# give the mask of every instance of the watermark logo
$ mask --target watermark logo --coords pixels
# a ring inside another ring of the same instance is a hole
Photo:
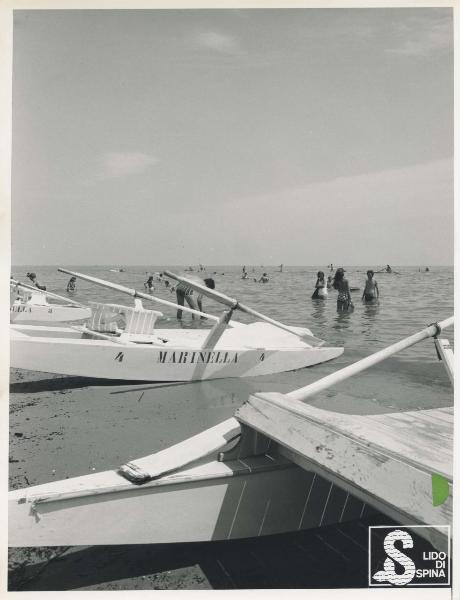
[[[374,587],[393,586],[397,587],[408,586],[450,586],[450,530],[449,526],[369,526],[369,586]],[[432,547],[429,539],[437,539],[437,548]],[[439,535],[440,532],[446,536]]]

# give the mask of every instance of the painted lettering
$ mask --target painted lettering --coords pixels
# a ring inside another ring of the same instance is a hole
[[[157,362],[163,364],[167,363],[178,364],[221,364],[238,363],[238,353],[234,353],[215,351],[207,351],[193,352],[185,351],[177,352],[159,351]]]

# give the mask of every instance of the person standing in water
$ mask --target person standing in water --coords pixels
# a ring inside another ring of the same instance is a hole
[[[153,282],[154,280],[153,276],[149,276],[148,280],[144,283],[144,287],[149,293],[153,292],[154,288]]]
[[[312,296],[312,299],[322,299],[326,298],[328,294],[327,287],[325,280],[325,276],[324,272],[320,271],[317,274],[317,279],[315,285],[315,290]]]
[[[379,296],[379,290],[377,282],[374,278],[374,270],[367,270],[367,278],[364,289],[362,297],[362,301],[368,303],[374,302],[378,300]]]
[[[184,306],[186,300],[189,307],[196,310],[197,307],[193,298],[193,288],[184,283],[180,282],[176,285],[175,292],[176,290],[176,300],[178,305]],[[177,319],[181,321],[183,312],[183,311],[179,309],[177,311]],[[192,319],[196,318],[194,314],[192,314]]]
[[[337,304],[337,311],[342,312],[352,310],[354,308],[350,292],[349,284],[348,280],[344,277],[345,271],[343,268],[338,268],[335,274],[333,282],[333,287],[338,291]]]
[[[265,271],[259,280],[259,282],[265,283],[269,281],[269,279],[266,272]]]
[[[215,289],[215,281],[213,278],[209,277],[204,279],[205,286],[211,289]],[[203,293],[200,293],[197,297],[197,303],[199,311],[203,312],[203,307],[202,303],[203,297]],[[202,316],[201,315],[201,319],[206,319],[206,317]]]
[[[74,276],[72,276],[69,281],[67,285],[66,291],[69,293],[71,292],[75,292],[76,290],[76,277]]]

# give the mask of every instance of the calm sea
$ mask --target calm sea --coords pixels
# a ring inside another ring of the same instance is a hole
[[[21,404],[26,402],[32,390],[34,404],[27,413],[43,430],[43,436],[47,436],[50,414],[55,416],[53,427],[59,422],[65,437],[65,452],[60,451],[63,446],[47,440],[46,464],[41,453],[27,452],[24,458],[31,468],[35,482],[87,473],[93,464],[97,470],[114,467],[122,461],[148,454],[186,438],[231,416],[251,393],[262,391],[287,392],[305,385],[453,314],[453,269],[449,267],[432,267],[429,272],[419,271],[419,267],[394,267],[400,274],[376,274],[381,296],[379,306],[365,306],[360,302],[367,267],[346,267],[350,285],[361,289],[352,293],[356,309],[351,314],[338,314],[336,310],[336,292],[332,289],[326,301],[313,301],[311,297],[319,267],[285,267],[281,273],[278,267],[248,267],[249,279],[241,280],[241,266],[210,266],[201,276],[214,275],[217,289],[272,317],[288,324],[308,327],[329,345],[345,347],[344,355],[333,361],[298,371],[254,378],[218,380],[178,385],[127,383],[123,385],[93,382],[79,385],[62,378],[61,393],[47,391],[49,375],[28,373],[22,383],[13,380],[12,392],[19,392]],[[308,401],[315,406],[341,412],[367,414],[453,405],[453,392],[443,366],[438,360],[431,338]],[[148,274],[160,271],[169,265],[126,267],[124,272],[112,272],[113,266],[73,267],[71,269],[144,291],[143,284]],[[58,272],[56,267],[31,267],[12,268],[13,276],[24,281],[26,272],[33,269],[49,290],[64,295],[69,276]],[[103,301],[131,304],[128,296],[78,280],[74,299],[82,302]],[[177,327],[174,308],[154,306],[165,314],[160,327]],[[154,293],[162,298],[175,301],[175,295],[156,282]],[[215,314],[222,310],[222,306],[205,298],[204,309]],[[183,322],[186,327],[206,326],[186,315]],[[271,280],[265,284],[253,282],[266,270]],[[236,318],[245,322],[251,320],[245,314],[236,314]],[[444,334],[453,344],[453,327]],[[169,267],[171,271],[182,272],[184,267]],[[32,382],[32,387],[25,387],[25,381]],[[21,418],[17,426],[25,426]],[[34,386],[33,381],[44,380]],[[56,472],[51,474],[51,463]]]

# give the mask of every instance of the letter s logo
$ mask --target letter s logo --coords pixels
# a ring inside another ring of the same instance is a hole
[[[376,572],[373,577],[376,581],[383,582],[387,581],[393,585],[400,586],[406,585],[411,582],[415,575],[415,564],[407,555],[395,548],[394,544],[396,540],[401,540],[403,544],[403,548],[413,548],[413,540],[409,533],[398,529],[387,534],[384,541],[384,549],[389,558],[386,558],[384,562],[384,570]],[[396,573],[394,560],[404,567],[404,572],[400,574]]]

